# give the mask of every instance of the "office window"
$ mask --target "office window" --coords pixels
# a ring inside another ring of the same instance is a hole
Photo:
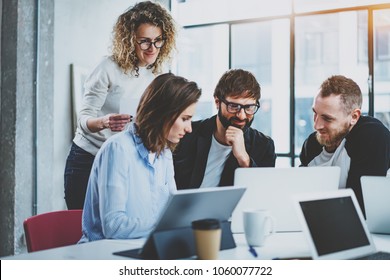
[[[254,18],[275,16],[290,15],[292,8],[291,0],[279,0],[275,1],[263,0],[194,0],[181,0],[179,1],[171,1],[172,10],[176,15],[175,17],[181,25],[185,26],[207,24],[238,20],[244,20]]]
[[[289,63],[290,59],[289,50],[289,29],[290,27],[288,19],[279,19],[275,20],[253,23],[237,24],[233,24],[231,28],[231,68],[241,68],[252,72],[260,83],[262,95],[261,100],[261,107],[259,111],[256,115],[252,126],[265,134],[270,136],[274,139],[277,153],[289,153],[289,136],[290,132],[289,121],[289,98],[290,94],[289,87]]]
[[[358,51],[358,63],[367,64],[368,62],[368,38],[367,34],[368,22],[368,13],[364,12],[365,13],[358,13],[358,45],[357,43]]]
[[[313,98],[317,93],[322,82],[331,75],[339,74],[344,75],[354,80],[359,84],[364,96],[363,111],[368,112],[368,88],[367,84],[368,74],[367,39],[367,11],[355,11],[351,12],[344,12],[319,15],[302,16],[296,18],[295,39],[296,37],[295,90],[295,152],[298,156],[303,142],[313,130],[312,106]]]
[[[316,1],[310,0],[293,0],[295,12],[301,13],[304,12],[309,12],[327,10],[344,8],[362,6],[378,4],[388,4],[389,0],[314,0]]]
[[[383,122],[386,127],[390,129],[390,9],[386,9],[384,10],[378,10],[373,12],[374,20],[374,88],[375,92],[374,101],[374,108],[375,116]]]
[[[326,15],[299,17],[296,20],[295,36],[296,52],[296,58],[295,62],[296,70],[295,82],[302,90],[304,86],[312,85],[318,88],[319,83],[326,77],[338,71],[339,51],[338,53],[339,41],[339,19],[337,14],[328,14]],[[307,92],[305,96],[312,96],[313,92]],[[295,92],[299,95],[303,95],[303,92]]]
[[[182,30],[180,34],[178,46],[179,51],[177,59],[177,72],[178,74],[196,82],[202,89],[202,95],[199,103],[198,103],[194,120],[207,118],[216,113],[213,96],[215,87],[219,79],[225,71],[229,69],[229,45],[228,24],[222,24],[196,28],[190,28]]]
[[[225,1],[217,8],[219,1],[172,1],[173,10],[177,12],[177,18],[186,27],[182,33],[184,37],[184,49],[179,45],[178,73],[197,81],[203,89],[203,97],[198,107],[199,117],[207,117],[216,111],[211,97],[216,83],[223,72],[230,68],[242,68],[253,72],[262,87],[261,108],[255,117],[253,127],[274,138],[278,155],[277,166],[283,166],[291,164],[296,166],[300,163],[298,158],[303,142],[314,129],[311,105],[322,82],[331,75],[340,74],[351,78],[357,82],[363,93],[363,114],[369,114],[369,101],[373,101],[375,115],[390,129],[390,5],[388,1],[374,0],[343,0],[339,1],[319,0],[285,0],[284,5],[277,0],[274,5],[264,6],[265,1],[246,0],[238,5],[236,1]],[[373,100],[368,94],[368,83],[373,78]],[[373,65],[374,76],[369,77],[369,65]],[[294,57],[290,58],[290,46],[294,46]],[[368,53],[373,39],[373,55]],[[290,30],[290,20],[294,21],[294,30]],[[202,9],[202,14],[195,13],[196,9]],[[289,14],[293,5],[295,14]],[[289,109],[294,105],[294,113]]]

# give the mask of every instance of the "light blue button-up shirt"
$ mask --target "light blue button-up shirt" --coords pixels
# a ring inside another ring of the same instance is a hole
[[[149,152],[142,143],[140,138],[135,133],[135,127],[132,123],[127,130],[111,137],[103,145],[95,157],[89,180],[83,212],[82,225],[83,235],[79,243],[102,239],[123,239],[144,237],[150,233],[154,227],[171,194],[176,191],[172,155],[170,149],[165,149],[163,153],[155,157],[153,162],[149,163]]]

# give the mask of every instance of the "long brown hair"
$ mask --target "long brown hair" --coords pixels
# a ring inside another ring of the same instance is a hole
[[[176,120],[185,109],[199,100],[201,94],[201,90],[196,83],[170,73],[157,76],[146,89],[142,96],[139,104],[137,110],[135,123],[137,127],[137,133],[141,139],[146,148],[151,151],[160,154],[168,146],[172,151],[177,144],[169,142],[167,137],[171,128]]]
[[[172,51],[176,49],[176,42],[177,30],[175,21],[167,10],[159,4],[148,1],[137,3],[137,4],[129,9],[119,16],[113,30],[112,56],[115,62],[123,69],[125,73],[130,72],[138,76],[139,74],[139,69],[138,64],[139,60],[136,51],[136,32],[139,26],[146,23],[159,27],[162,31],[162,36],[165,42],[159,53],[157,58],[154,64],[150,66],[154,74],[161,73],[163,62],[171,60]]]

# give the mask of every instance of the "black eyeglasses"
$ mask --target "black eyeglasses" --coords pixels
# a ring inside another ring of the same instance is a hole
[[[243,110],[244,108],[245,113],[249,115],[253,115],[257,112],[260,107],[260,105],[258,101],[257,104],[253,104],[243,105],[231,102],[229,102],[224,99],[220,98],[220,100],[226,105],[228,113],[236,114],[240,112],[242,108]]]
[[[163,39],[158,39],[154,41],[144,40],[136,41],[139,46],[140,46],[141,50],[148,50],[153,44],[154,46],[154,47],[158,49],[162,48],[165,42],[165,40]]]

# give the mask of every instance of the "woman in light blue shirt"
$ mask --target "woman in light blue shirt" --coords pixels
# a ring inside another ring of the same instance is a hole
[[[123,239],[144,237],[150,233],[154,227],[172,192],[176,190],[172,157],[172,151],[183,136],[191,131],[191,120],[194,113],[196,104],[202,92],[196,84],[174,74],[163,74],[154,79],[144,92],[137,109],[135,123],[129,126],[127,130],[111,137],[103,145],[95,157],[88,184],[83,212],[82,227],[83,235],[79,243],[102,239]]]

